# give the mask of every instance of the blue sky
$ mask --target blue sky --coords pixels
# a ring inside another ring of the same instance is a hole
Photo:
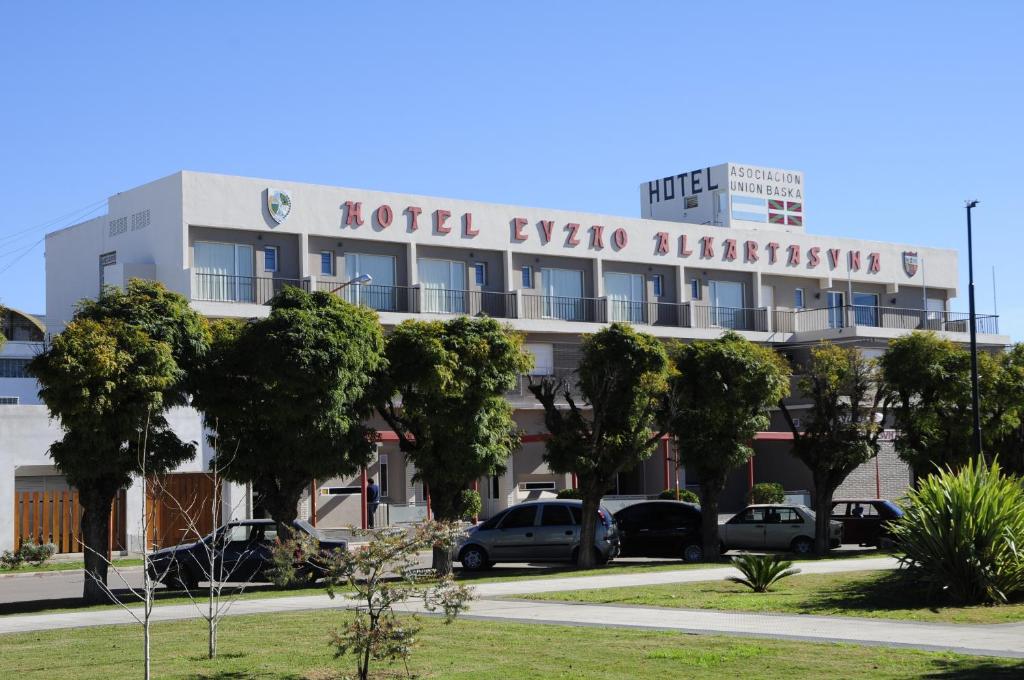
[[[349,8],[340,3],[14,3],[6,5],[0,128],[7,131],[0,174],[6,199],[0,215],[0,303],[34,312],[44,310],[43,224],[180,168],[636,216],[640,181],[728,160],[805,171],[808,231],[960,249],[962,286],[955,310],[968,307],[963,199],[977,197],[975,259],[979,312],[993,309],[992,266],[996,268],[1002,331],[1024,341],[1023,287],[1024,81],[1024,2],[523,3],[383,3]]]

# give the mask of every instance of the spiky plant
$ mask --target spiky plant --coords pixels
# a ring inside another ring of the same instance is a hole
[[[1003,474],[998,464],[971,460],[958,471],[940,470],[921,480],[917,488],[909,491],[902,518],[892,528],[899,547],[904,553],[903,562],[919,572],[925,581],[947,593],[954,600],[965,603],[1005,603],[1024,591],[1024,491],[1020,479]]]
[[[732,576],[727,580],[750,587],[754,592],[767,592],[770,586],[783,578],[800,573],[800,569],[792,568],[793,562],[789,560],[784,560],[775,555],[741,555],[733,558],[733,566],[741,572],[742,577]]]

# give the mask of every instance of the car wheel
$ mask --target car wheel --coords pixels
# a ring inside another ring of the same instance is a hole
[[[688,544],[683,548],[682,555],[683,562],[698,562],[703,561],[704,557],[703,546],[696,544]]]
[[[490,562],[486,553],[483,549],[477,546],[469,546],[462,551],[459,559],[464,569],[471,571],[476,571],[488,569],[494,564]]]
[[[804,555],[811,553],[813,550],[814,544],[813,540],[807,537],[796,537],[791,544],[791,551],[797,554]]]
[[[186,567],[179,567],[176,573],[167,580],[168,587],[175,590],[195,590],[198,586],[198,579],[191,574],[190,570]]]

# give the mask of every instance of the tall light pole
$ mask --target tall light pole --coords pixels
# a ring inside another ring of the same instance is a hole
[[[980,406],[976,327],[975,290],[973,271],[972,226],[971,220],[972,209],[978,205],[978,200],[970,200],[965,202],[967,218],[968,257],[969,271],[969,313],[971,366],[973,429],[974,455],[982,455],[982,442],[980,420]]]

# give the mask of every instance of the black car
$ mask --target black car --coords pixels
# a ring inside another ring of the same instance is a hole
[[[614,515],[620,531],[621,556],[674,557],[689,562],[701,561],[703,557],[701,526],[702,517],[700,507],[689,503],[667,500],[659,500],[637,503],[623,508]]]
[[[274,545],[277,540],[277,530],[275,522],[269,519],[250,519],[230,522],[198,541],[161,549],[151,553],[148,569],[151,578],[171,588],[193,589],[211,573],[210,556],[214,556],[215,567],[220,580],[231,582],[260,581],[271,560]],[[296,519],[292,524],[296,537],[309,536],[318,540],[322,552],[329,553],[337,549],[346,550],[346,541],[328,539],[306,521]],[[305,560],[299,574],[314,577],[321,575],[321,568],[313,561]]]
[[[838,499],[833,501],[831,519],[843,523],[844,542],[860,545],[888,548],[894,544],[890,524],[903,516],[902,510],[891,501],[879,499]]]

